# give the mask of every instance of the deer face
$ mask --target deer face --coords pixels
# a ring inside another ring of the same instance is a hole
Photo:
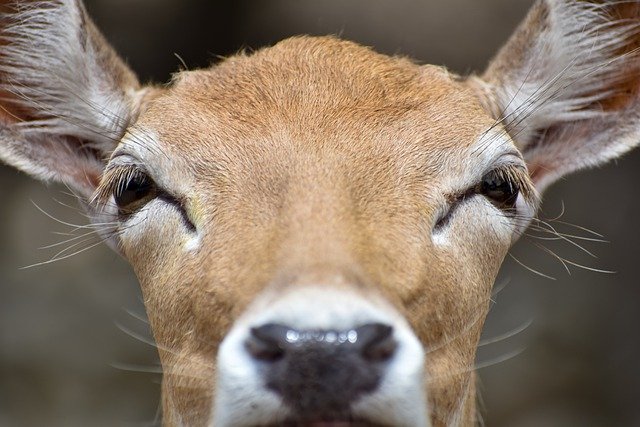
[[[136,270],[163,365],[163,409],[167,425],[400,425],[413,426],[473,424],[475,417],[474,358],[495,275],[510,245],[527,226],[537,207],[537,193],[560,175],[615,156],[631,148],[638,140],[635,119],[638,62],[633,50],[635,29],[620,24],[603,8],[587,4],[539,3],[483,77],[460,78],[438,67],[419,65],[330,37],[290,39],[246,57],[238,54],[207,70],[178,73],[168,88],[141,87],[103,40],[77,2],[58,1],[49,6],[26,7],[7,30],[1,72],[8,97],[3,111],[0,158],[38,177],[59,180],[75,188],[96,220],[116,224],[114,233],[105,234]],[[586,45],[595,47],[588,58],[564,56]],[[584,35],[585,22],[608,31]],[[59,45],[69,46],[69,58],[53,54]],[[617,10],[637,20],[635,7]],[[44,48],[33,51],[35,36]]]
[[[386,57],[354,44],[329,38],[288,40],[252,56],[233,58],[208,70],[179,74],[171,88],[157,95],[124,136],[112,155],[98,192],[113,220],[122,221],[117,242],[138,273],[165,369],[166,392],[180,414],[192,406],[195,397],[206,414],[215,401],[215,418],[221,425],[247,417],[249,423],[278,423],[289,417],[308,420],[355,416],[387,423],[424,424],[427,394],[444,419],[465,409],[465,399],[473,389],[472,366],[493,280],[509,245],[532,211],[533,191],[522,157],[509,137],[481,107],[473,91],[438,67],[419,67],[408,61]],[[287,338],[287,334],[346,334],[359,331],[365,343],[305,343]],[[323,370],[317,384],[304,383],[304,370]],[[322,356],[322,366],[300,359],[298,353]],[[314,400],[300,404],[295,395],[309,392]],[[353,364],[354,373],[339,366]],[[341,387],[349,392],[333,397]],[[249,402],[256,408],[246,416]]]

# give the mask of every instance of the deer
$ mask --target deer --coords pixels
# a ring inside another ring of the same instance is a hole
[[[96,28],[80,0],[18,1],[2,24],[0,50],[0,160],[41,181],[62,183],[72,190],[107,244],[131,264],[138,279],[163,369],[162,400],[163,424],[170,426],[384,425],[395,426],[473,426],[479,422],[474,361],[495,278],[508,250],[534,220],[543,192],[562,176],[618,158],[640,143],[640,2],[539,0],[483,73],[461,76],[440,66],[422,65],[404,57],[384,55],[336,36],[296,36],[249,54],[240,52],[204,69],[179,71],[167,86],[143,85]]]

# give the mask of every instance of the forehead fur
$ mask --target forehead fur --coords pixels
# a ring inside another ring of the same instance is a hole
[[[251,100],[302,102],[335,106],[356,103],[365,108],[383,104],[399,108],[415,108],[425,102],[424,95],[416,92],[416,85],[427,83],[446,83],[449,79],[444,69],[432,69],[432,75],[426,78],[421,68],[408,59],[383,55],[355,43],[331,37],[309,37],[304,36],[286,39],[272,47],[260,50],[250,55],[240,54],[227,59],[213,69],[179,74],[176,87],[187,90],[206,84],[209,92],[237,97],[244,107]]]
[[[442,67],[417,65],[409,59],[378,54],[369,48],[333,37],[309,37],[303,36],[285,40],[272,47],[260,50],[252,54],[238,54],[209,69],[178,73],[173,86],[161,104],[163,109],[178,105],[184,111],[212,112],[222,119],[231,119],[240,127],[246,121],[256,128],[299,120],[305,125],[359,119],[390,123],[399,119],[410,118],[412,112],[421,114],[421,121],[442,119],[449,125],[454,124],[464,132],[466,123],[475,128],[474,118],[481,117],[483,122],[487,117],[469,90]]]
[[[333,37],[305,37],[292,38],[253,53],[233,56],[208,69],[178,73],[172,86],[152,103],[139,122],[143,128],[154,129],[161,143],[177,154],[187,155],[190,166],[199,168],[197,175],[206,176],[213,162],[221,169],[235,169],[245,165],[255,172],[251,159],[273,165],[289,158],[286,169],[321,159],[323,163],[336,165],[349,158],[353,167],[360,165],[366,168],[383,163],[403,170],[420,168],[424,174],[432,176],[440,170],[451,170],[451,163],[493,123],[467,85],[440,67],[416,64],[408,59],[378,54],[369,48]],[[358,161],[365,157],[372,158],[369,163]]]

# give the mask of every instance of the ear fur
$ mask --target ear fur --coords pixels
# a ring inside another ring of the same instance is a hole
[[[640,43],[640,1],[612,1],[539,0],[509,41],[496,56],[482,76],[469,79],[485,106],[505,128],[522,152],[533,180],[540,192],[560,177],[576,170],[597,165],[621,155],[640,143],[640,56],[638,50]]]
[[[134,75],[106,42],[88,16],[82,2],[74,0],[18,2],[14,10],[2,17],[0,37],[0,160],[42,180],[62,182],[85,198],[89,197],[97,185],[107,156],[114,149],[136,112],[144,93]]]

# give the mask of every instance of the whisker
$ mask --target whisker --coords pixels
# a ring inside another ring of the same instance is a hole
[[[19,269],[28,269],[45,265],[64,260],[89,250],[118,235],[130,227],[135,225],[131,225],[124,228],[119,228],[114,231],[109,231],[102,237],[97,231],[95,236],[98,240],[96,242],[65,255],[61,255],[70,250],[83,244],[91,242],[92,238],[88,238],[74,244],[56,253],[51,259],[22,267]]]
[[[79,206],[75,205],[75,206],[64,202],[54,197],[53,200],[60,205],[73,211],[85,217],[86,218],[90,219],[90,216],[82,209]],[[62,194],[72,196],[77,199],[78,198],[82,198],[77,195],[71,195],[70,193],[62,192]]]
[[[141,365],[125,363],[113,362],[109,366],[116,369],[128,372],[145,373],[162,374],[163,372],[162,366]]]
[[[425,350],[427,355],[443,348],[450,344],[456,340],[464,336],[471,331],[474,326],[485,319],[485,314],[482,310],[478,310],[477,315],[464,325],[458,333],[450,337],[444,339],[435,345],[430,346]],[[484,303],[480,303],[475,307],[479,307]]]
[[[498,284],[494,284],[492,292],[492,298],[495,298],[501,291],[505,289],[507,285],[511,282],[511,277],[508,277],[504,279]]]
[[[560,233],[559,234],[552,225],[544,221],[538,219],[539,223],[540,223],[548,227],[552,231],[554,235],[558,236],[559,238],[576,247],[585,253],[591,256],[592,257],[596,258],[598,257],[581,245],[566,237]]]
[[[162,375],[167,374],[176,377],[185,378],[190,380],[205,381],[210,378],[206,376],[201,376],[189,375],[182,372],[175,371],[173,372],[165,370],[161,365],[144,365],[125,363],[115,362],[110,364],[112,368],[127,372],[149,374],[158,374]],[[156,409],[153,421],[146,423],[130,423],[130,425],[159,425],[161,414],[161,401]],[[207,385],[201,385],[191,382],[188,384],[181,384],[180,387],[183,388],[197,390],[208,390]],[[158,381],[153,381],[159,384],[162,384]]]
[[[533,242],[535,246],[551,255],[561,263],[561,264],[565,269],[569,275],[571,275],[571,271],[567,265],[567,264],[564,259],[551,250],[540,244],[536,242]]]
[[[83,234],[76,236],[70,234],[68,235],[75,236],[65,240],[44,246],[37,248],[41,250],[50,249],[62,245],[76,241],[76,240],[85,238],[90,236],[95,235],[101,231],[107,231],[110,229],[106,229],[102,230],[93,230]],[[116,225],[111,229],[117,229],[117,225]],[[87,239],[83,241],[88,241]]]
[[[546,219],[546,221],[551,222],[553,222],[559,220],[565,213],[565,204],[563,200],[560,200],[561,207],[560,212],[556,217]]]
[[[564,262],[573,266],[586,270],[598,273],[611,274],[616,274],[616,271],[601,269],[591,267],[580,264],[577,263],[566,259],[564,259]]]
[[[116,327],[123,332],[129,336],[137,340],[154,348],[182,358],[186,356],[177,351],[168,347],[160,345],[153,340],[142,335],[126,327],[119,322],[115,322]],[[189,358],[190,361],[195,363],[206,369],[212,369],[214,368],[210,365],[205,364],[194,358]],[[167,366],[163,366],[165,370],[165,373],[167,373]]]
[[[526,347],[522,347],[507,353],[501,356],[482,362],[475,364],[473,370],[478,370],[493,366],[505,362],[518,356],[526,351]]]
[[[523,332],[530,327],[533,323],[533,319],[529,319],[521,325],[512,330],[488,339],[480,340],[478,347],[482,347],[488,345],[497,343],[506,340]]]
[[[104,242],[100,241],[86,248],[70,254],[62,257],[28,265],[20,268],[22,270],[33,268],[41,266],[50,264],[54,262],[63,260],[71,257],[90,249],[103,243]]]
[[[160,348],[157,343],[153,340],[146,337],[138,333],[137,333],[118,322],[115,322],[116,327],[123,332],[129,336],[133,338],[154,348],[158,349]],[[167,348],[163,349],[163,350],[168,352],[172,354],[178,354]]]
[[[149,325],[149,319],[144,316],[134,312],[133,310],[128,309],[124,309],[125,312],[135,319],[139,321],[148,325]]]
[[[550,230],[542,228],[537,228],[534,226],[529,227],[534,231],[551,234],[557,237],[547,237],[539,236],[531,234],[526,234],[530,237],[535,238],[541,240],[553,240],[557,241],[560,240],[564,240],[563,238],[573,239],[597,243],[611,243],[607,240],[598,238],[593,238],[563,233],[558,232],[554,232]]]
[[[545,274],[528,266],[519,260],[510,252],[508,252],[508,254],[513,260],[526,269],[535,274],[548,279],[553,280],[557,280],[556,278]]]
[[[555,220],[553,221],[556,222],[560,224],[569,226],[586,232],[601,238],[604,238],[604,236],[594,231],[584,227],[571,223],[565,221]]]
[[[462,369],[449,371],[446,374],[434,376],[427,379],[427,383],[444,379],[448,379],[455,376],[462,375],[478,370],[497,365],[498,364],[503,363],[518,356],[526,351],[526,347],[522,347],[499,356],[482,362],[476,363],[472,366]]]
[[[94,235],[90,235],[90,236],[70,245],[65,248],[64,248],[51,257],[51,261],[59,260],[62,255],[72,250],[73,249],[78,247],[89,242],[93,241],[93,237],[95,237]],[[99,241],[97,242],[98,244],[103,242],[103,240],[99,237],[98,236]]]
[[[31,203],[42,213],[49,218],[60,224],[70,227],[78,229],[84,229],[92,227],[89,225],[80,225],[67,222],[54,217],[54,216],[48,213],[43,209],[34,202],[36,201],[31,200]]]

